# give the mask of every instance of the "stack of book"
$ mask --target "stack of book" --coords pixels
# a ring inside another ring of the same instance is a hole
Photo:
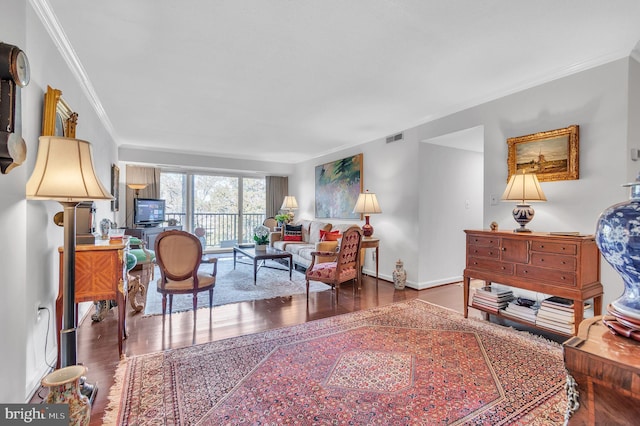
[[[498,314],[500,310],[505,308],[508,304],[514,298],[512,290],[499,289],[495,287],[488,286],[476,289],[475,293],[472,300],[472,304],[481,309],[491,313]]]
[[[569,299],[554,296],[543,300],[538,311],[536,319],[536,325],[566,334],[573,334],[575,318],[574,315],[574,301]]]
[[[536,323],[537,312],[539,308],[539,304],[535,303],[535,301],[527,299],[519,298],[508,303],[508,304],[501,314],[503,314],[507,317],[512,317],[516,319],[534,324]]]

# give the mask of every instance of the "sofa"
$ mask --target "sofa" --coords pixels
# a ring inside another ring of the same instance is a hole
[[[357,225],[351,224],[333,224],[316,220],[299,220],[288,225],[300,226],[301,230],[301,241],[296,241],[288,240],[285,234],[286,231],[284,226],[282,231],[270,233],[270,246],[291,253],[294,265],[298,266],[305,269],[311,264],[312,258],[311,253],[315,251],[330,251],[335,252],[338,248],[338,240],[335,238],[351,227],[358,227]],[[332,258],[318,258],[316,262],[330,261],[335,260]],[[332,240],[324,240],[324,238],[331,238]]]

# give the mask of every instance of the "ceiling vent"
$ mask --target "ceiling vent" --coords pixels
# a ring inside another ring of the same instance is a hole
[[[386,143],[390,143],[399,141],[403,140],[403,134],[402,132],[391,136],[388,136],[386,139]]]

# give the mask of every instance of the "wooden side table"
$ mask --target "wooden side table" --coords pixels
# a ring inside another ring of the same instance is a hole
[[[378,238],[370,237],[363,237],[361,243],[361,248],[364,249],[375,248],[375,253],[376,253],[375,257],[376,271],[376,285],[378,285],[379,269],[379,244],[380,240]]]
[[[625,425],[636,424],[640,418],[640,343],[631,339],[612,334],[602,322],[602,315],[581,321],[577,335],[566,341],[563,346],[565,365],[577,388],[579,406],[569,419],[569,425]]]
[[[126,336],[126,300],[127,296],[126,285],[126,271],[125,254],[127,247],[125,243],[111,244],[107,241],[95,244],[80,244],[76,246],[75,283],[75,303],[99,300],[116,300],[118,304],[118,349],[121,357],[123,354],[123,340]],[[56,335],[58,339],[62,327],[63,281],[63,260],[64,252],[61,246],[59,250],[60,266],[59,291],[56,301]],[[60,361],[60,344],[58,340],[58,364]]]

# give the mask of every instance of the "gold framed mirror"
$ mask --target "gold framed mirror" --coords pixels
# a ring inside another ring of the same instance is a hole
[[[78,115],[75,111],[74,113],[71,108],[63,98],[61,90],[52,88],[48,86],[44,98],[43,120],[42,133],[43,136],[62,136],[71,138],[75,138]]]

